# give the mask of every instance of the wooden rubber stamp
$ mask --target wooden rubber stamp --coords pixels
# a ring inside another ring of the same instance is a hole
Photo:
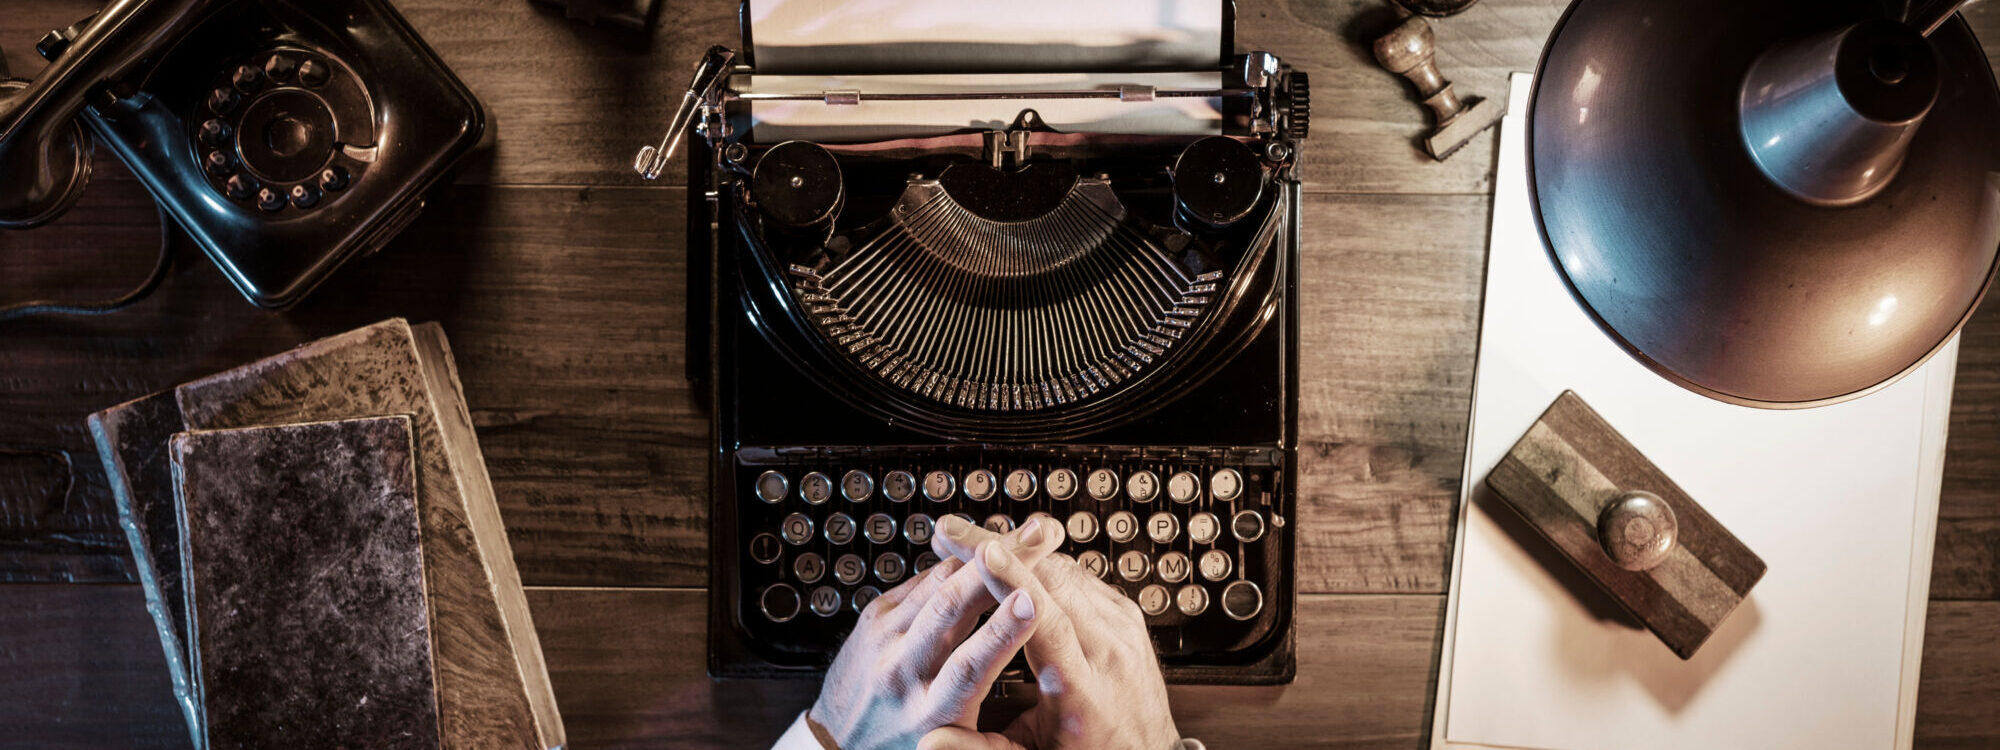
[[[1500,499],[1682,658],[1688,660],[1739,605],[1766,570],[1766,565],[1573,392],[1565,391],[1503,458],[1485,481]]]
[[[1435,63],[1434,33],[1423,16],[1412,16],[1374,42],[1373,48],[1376,59],[1384,68],[1409,80],[1416,88],[1434,118],[1433,132],[1424,140],[1426,149],[1434,159],[1442,161],[1464,146],[1471,138],[1496,124],[1504,113],[1504,103],[1472,98],[1461,100],[1450,81],[1443,78]]]

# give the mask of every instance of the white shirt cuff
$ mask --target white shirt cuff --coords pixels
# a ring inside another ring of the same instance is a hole
[[[806,712],[802,711],[792,724],[773,746],[772,750],[825,750],[814,736],[806,720]]]

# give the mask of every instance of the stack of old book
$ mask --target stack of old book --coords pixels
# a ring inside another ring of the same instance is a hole
[[[412,326],[399,318],[353,331],[91,415],[90,422],[162,641],[177,698],[198,748],[560,748],[566,743],[543,657],[446,340],[436,324]]]

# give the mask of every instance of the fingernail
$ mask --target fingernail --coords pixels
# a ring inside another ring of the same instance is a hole
[[[955,539],[962,537],[966,529],[963,520],[955,516],[945,515],[938,520],[937,525],[947,537]]]
[[[985,561],[989,570],[998,571],[1005,569],[1009,563],[1010,556],[1001,545],[989,542],[984,545],[986,549],[985,554]]]
[[[1032,620],[1035,614],[1035,609],[1033,598],[1024,591],[1018,591],[1012,596],[1015,600],[1012,606],[1012,613],[1017,619],[1025,621]]]
[[[1041,533],[1039,519],[1031,516],[1020,528],[1019,541],[1021,547],[1032,547],[1039,541]]]

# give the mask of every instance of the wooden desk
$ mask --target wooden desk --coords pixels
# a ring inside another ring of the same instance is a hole
[[[69,501],[109,504],[82,421],[89,411],[387,316],[440,320],[451,336],[574,747],[753,747],[769,741],[816,692],[812,683],[711,682],[704,674],[706,420],[682,373],[685,195],[675,175],[645,186],[626,167],[635,148],[655,137],[700,49],[736,40],[733,0],[668,0],[652,40],[572,24],[523,0],[397,0],[414,25],[492,109],[498,144],[386,251],[349,268],[291,313],[254,310],[189,246],[163,289],[131,311],[97,320],[35,320],[0,327],[0,445],[62,446],[76,455],[84,479]],[[1221,746],[1418,746],[1427,732],[1469,398],[1493,175],[1491,133],[1442,165],[1420,155],[1424,116],[1399,79],[1374,67],[1366,41],[1393,23],[1382,0],[1239,1],[1239,45],[1273,51],[1313,76],[1315,106],[1305,214],[1299,678],[1281,688],[1175,688],[1182,728]],[[0,584],[0,735],[10,747],[184,747],[160,652],[136,585]],[[1920,747],[1992,747],[2000,737],[2000,491],[2000,306],[1989,304],[1965,330],[1937,539],[1917,732]],[[0,235],[0,299],[122,291],[144,273],[154,242],[154,214],[144,193],[107,154],[83,203],[53,228]],[[1561,5],[1550,0],[1490,0],[1437,25],[1440,67],[1467,92],[1499,97],[1507,71],[1530,70]],[[31,42],[95,9],[93,0],[7,0],[0,41],[15,72],[37,70]],[[1975,5],[1971,17],[2000,59],[2000,5]],[[65,554],[114,560],[123,543],[81,538]]]

